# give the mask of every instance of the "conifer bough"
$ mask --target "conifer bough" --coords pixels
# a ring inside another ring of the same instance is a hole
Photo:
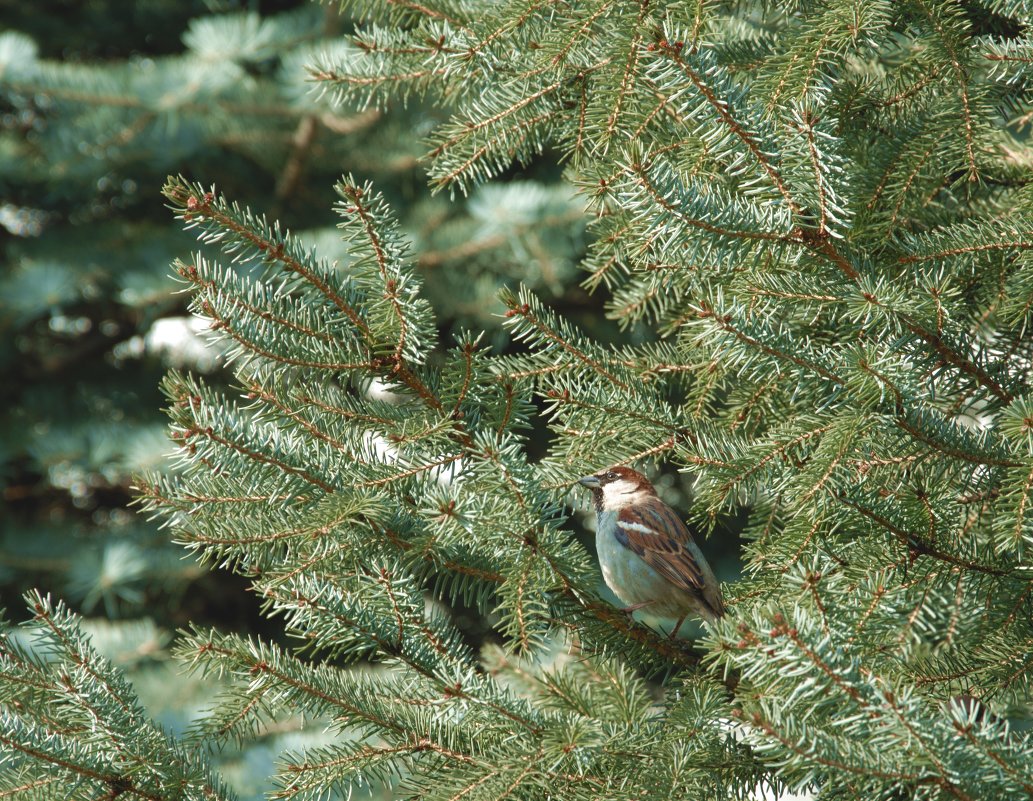
[[[203,745],[251,737],[265,719],[291,709],[328,721],[341,740],[327,749],[288,755],[277,777],[277,798],[315,798],[390,781],[400,796],[444,799],[753,797],[788,787],[824,798],[987,799],[1033,795],[1033,744],[1029,735],[1033,586],[1033,410],[1029,398],[1033,212],[1025,134],[1030,93],[1028,13],[1021,3],[822,3],[793,6],[596,1],[562,4],[455,2],[350,4],[369,23],[355,32],[353,52],[312,67],[323,86],[356,105],[425,97],[450,105],[452,119],[438,129],[427,161],[433,185],[461,191],[549,148],[562,153],[595,218],[586,287],[608,292],[607,315],[639,344],[618,347],[581,330],[522,288],[502,293],[508,332],[527,347],[519,356],[494,355],[472,335],[442,346],[405,242],[384,201],[369,185],[343,180],[337,209],[351,261],[332,266],[267,221],[200,186],[171,178],[164,192],[178,215],[223,255],[177,266],[198,312],[230,350],[240,397],[234,398],[189,375],[170,374],[165,385],[182,468],[143,487],[143,498],[188,548],[243,574],[311,653],[306,661],[280,647],[203,629],[181,637],[178,654],[195,669],[236,683],[191,736]],[[599,597],[596,562],[568,532],[564,500],[574,479],[608,464],[663,460],[692,475],[690,510],[701,531],[734,513],[745,516],[745,576],[725,588],[729,611],[702,638],[702,655],[629,620]],[[185,770],[179,751],[157,738],[133,751],[111,747],[138,723],[102,694],[92,706],[61,680],[61,664],[75,665],[83,692],[99,692],[107,667],[81,647],[40,665],[3,645],[4,747],[26,783],[61,775],[114,795],[149,770]],[[428,598],[494,612],[502,645],[474,655],[448,615]],[[539,399],[553,430],[548,455],[532,465],[523,446]],[[75,621],[45,615],[34,626],[67,640]],[[377,667],[361,673],[341,665],[362,658]],[[663,675],[662,699],[641,677]],[[373,381],[392,390],[387,400],[369,391]]]

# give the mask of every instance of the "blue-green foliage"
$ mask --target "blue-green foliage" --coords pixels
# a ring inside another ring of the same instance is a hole
[[[25,29],[0,32],[0,186],[5,270],[0,277],[0,360],[6,377],[0,429],[0,480],[8,506],[0,524],[0,575],[12,594],[42,583],[88,613],[120,617],[175,608],[202,573],[168,537],[127,510],[134,476],[170,467],[158,383],[167,367],[212,373],[215,387],[225,383],[216,371],[240,350],[207,341],[198,318],[188,317],[182,287],[169,279],[169,262],[189,259],[191,237],[170,220],[156,192],[169,171],[180,169],[233,189],[237,200],[263,206],[299,234],[299,249],[343,270],[352,258],[337,229],[331,184],[347,167],[362,171],[394,198],[412,198],[423,133],[443,119],[443,109],[427,105],[365,113],[338,106],[311,81],[307,64],[361,52],[341,36],[353,23],[311,5],[269,16],[229,10],[189,19],[190,5],[148,0],[106,19],[90,5],[56,19],[21,15]],[[443,330],[492,329],[486,340],[501,342],[499,288],[516,284],[515,273],[551,298],[576,290],[576,258],[583,248],[584,217],[571,191],[544,169],[537,180],[477,189],[466,205],[425,197],[409,206],[391,237],[399,249],[414,241],[413,265],[436,280],[418,303],[433,303],[440,316],[406,320],[406,358],[419,359],[424,345]],[[236,306],[242,334],[257,341],[294,332],[295,361],[341,363],[331,338],[312,340],[275,322],[304,309],[262,308],[273,301],[269,286],[247,281],[206,251],[192,261],[211,280],[236,283],[246,306]],[[385,297],[377,334],[389,339],[401,322]]]
[[[499,356],[477,335],[442,339],[412,252],[389,204],[374,186],[347,177],[337,185],[344,256],[336,265],[217,191],[175,176],[164,187],[175,214],[219,252],[176,267],[235,372],[230,390],[177,371],[165,380],[179,469],[147,480],[140,499],[189,550],[242,574],[303,651],[198,627],[179,639],[177,654],[197,672],[231,686],[189,735],[201,746],[253,739],[293,714],[312,715],[332,733],[328,745],[287,755],[276,776],[279,798],[320,798],[378,786],[414,798],[753,798],[790,789],[826,799],[1023,797],[1033,792],[1030,692],[1032,424],[1030,413],[1028,144],[1005,125],[1029,114],[1022,31],[1030,19],[1017,4],[823,3],[473,2],[384,3],[346,3],[364,20],[346,48],[316,60],[311,75],[344,102],[389,109],[395,103],[447,102],[451,115],[431,132],[430,184],[462,193],[551,148],[560,153],[595,218],[585,288],[610,294],[606,316],[627,330],[630,344],[615,347],[523,287],[502,287],[505,328],[520,349]],[[631,620],[601,597],[593,555],[569,531],[565,503],[577,477],[609,463],[665,461],[690,475],[689,515],[701,534],[734,514],[744,519],[746,576],[724,588],[730,611],[693,646]],[[474,652],[450,610],[466,605],[491,618],[499,643]],[[543,417],[552,435],[544,457],[531,459],[527,433]],[[81,748],[104,764],[113,757],[84,738],[57,741],[47,755]],[[50,725],[41,720],[6,737],[20,742]],[[121,725],[117,708],[102,707],[105,726]],[[16,763],[30,775],[36,758],[21,752]],[[10,698],[26,693],[11,670]]]

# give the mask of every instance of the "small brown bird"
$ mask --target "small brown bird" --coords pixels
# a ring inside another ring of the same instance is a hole
[[[618,466],[580,479],[579,484],[591,488],[597,515],[596,543],[601,569],[607,585],[627,606],[626,613],[647,606],[652,614],[676,619],[677,623],[670,636],[674,638],[688,614],[695,614],[710,622],[717,620],[725,611],[720,589],[715,575],[684,524],[673,510],[659,498],[650,482],[641,474],[626,467]]]

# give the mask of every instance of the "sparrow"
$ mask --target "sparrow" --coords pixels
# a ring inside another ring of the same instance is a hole
[[[675,512],[659,498],[654,488],[645,476],[627,467],[616,466],[578,480],[580,484],[591,489],[597,515],[596,544],[603,577],[607,585],[627,607],[623,610],[628,613],[646,606],[652,614],[676,619],[677,623],[670,636],[674,638],[687,616],[692,613],[711,623],[723,615],[725,610],[719,585],[711,568],[686,527]]]

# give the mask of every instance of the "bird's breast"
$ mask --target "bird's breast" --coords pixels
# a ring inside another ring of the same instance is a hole
[[[599,560],[605,576],[607,569],[607,565],[612,565],[613,561],[619,557],[620,550],[624,548],[616,539],[617,512],[613,511],[600,511],[597,516],[596,543]]]
[[[613,592],[626,604],[639,603],[656,598],[655,588],[660,579],[650,567],[632,551],[620,543],[616,536],[617,522],[617,511],[607,511],[598,514],[597,519],[596,542],[599,561],[604,580]]]

